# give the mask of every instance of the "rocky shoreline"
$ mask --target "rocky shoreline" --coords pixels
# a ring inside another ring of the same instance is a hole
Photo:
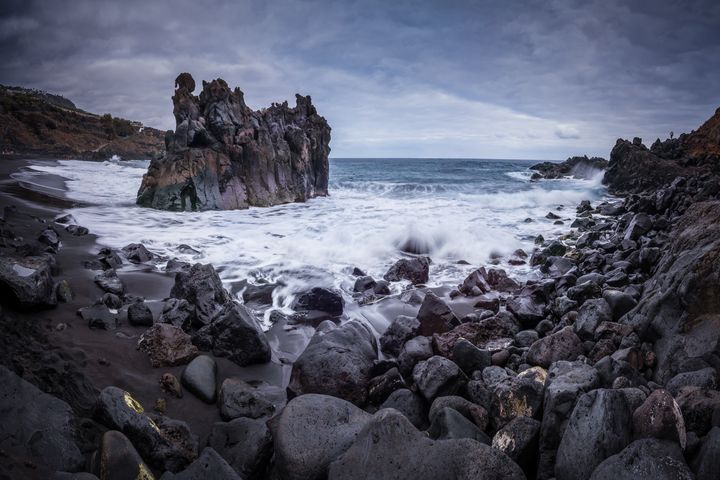
[[[605,178],[610,191],[623,196],[609,202],[578,204],[569,234],[555,239],[539,239],[535,252],[515,252],[513,260],[537,266],[543,277],[521,283],[491,264],[479,267],[449,293],[426,288],[430,258],[412,254],[392,266],[382,280],[367,277],[357,265],[354,301],[360,303],[387,297],[389,282],[406,281],[407,289],[398,298],[406,307],[382,333],[359,321],[341,322],[346,303],[340,292],[316,287],[296,297],[293,316],[273,312],[274,326],[265,333],[257,324],[253,305],[267,305],[274,285],[249,286],[240,305],[224,289],[213,266],[183,264],[168,258],[168,273],[161,276],[142,267],[154,255],[138,244],[116,251],[86,245],[83,258],[64,254],[86,232],[52,212],[23,212],[24,207],[5,209],[2,226],[3,338],[8,348],[0,374],[8,388],[0,399],[0,412],[18,420],[2,424],[3,473],[10,478],[51,478],[51,471],[90,472],[100,478],[274,478],[279,479],[414,478],[538,478],[543,479],[718,478],[720,439],[718,260],[720,207],[720,179],[714,169],[720,111],[697,132],[645,148],[640,140],[618,142],[611,154]],[[104,338],[110,366],[95,365],[59,344],[70,329],[74,336]],[[293,352],[278,353],[278,331],[295,335]],[[36,436],[51,422],[53,436]],[[77,473],[56,478],[94,478],[89,474]]]

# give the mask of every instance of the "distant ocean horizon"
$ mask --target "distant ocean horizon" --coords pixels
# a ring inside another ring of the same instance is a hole
[[[61,160],[52,165],[35,165],[33,169],[66,177],[67,196],[85,205],[69,211],[77,221],[99,236],[99,243],[118,248],[137,241],[164,257],[213,264],[229,287],[243,280],[281,282],[287,286],[278,292],[277,307],[288,306],[294,293],[310,286],[327,286],[341,289],[351,298],[354,266],[380,279],[390,265],[405,254],[401,249],[410,245],[432,257],[430,286],[455,284],[477,266],[487,264],[492,256],[501,256],[500,266],[518,277],[534,274],[528,266],[512,266],[503,261],[517,249],[532,250],[536,235],[548,237],[566,232],[570,224],[558,225],[545,217],[550,210],[571,222],[580,200],[598,200],[607,195],[599,177],[593,180],[562,179],[532,182],[529,167],[542,160],[368,158],[330,158],[329,196],[298,203],[236,211],[166,212],[135,206],[135,196],[149,162],[116,160],[101,162]],[[187,244],[199,254],[179,247]]]

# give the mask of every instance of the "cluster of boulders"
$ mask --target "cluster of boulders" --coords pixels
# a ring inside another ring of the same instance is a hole
[[[232,91],[223,79],[204,82],[199,96],[194,96],[195,82],[189,72],[177,76],[173,101],[176,129],[166,134],[166,155],[153,159],[139,189],[137,200],[138,205],[167,210],[202,210],[235,209],[300,201],[328,193],[329,154],[330,128],[324,118],[317,114],[309,96],[296,95],[296,105],[293,109],[285,102],[255,112],[245,104],[243,92],[238,88]]]

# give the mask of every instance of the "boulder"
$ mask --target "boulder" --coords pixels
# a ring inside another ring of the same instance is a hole
[[[237,480],[244,480],[212,447],[206,447],[197,459],[193,462],[184,470],[178,473],[165,472],[159,480],[197,480],[212,479]]]
[[[265,419],[238,418],[229,422],[216,422],[213,426],[208,439],[208,446],[216,450],[241,477],[247,480],[258,480],[264,477],[265,470],[272,455],[272,449],[273,441]]]
[[[182,374],[181,379],[182,385],[189,391],[205,402],[211,404],[215,403],[217,396],[217,383],[216,379],[217,373],[217,365],[214,359],[206,355],[200,355],[195,358],[187,365]]]
[[[445,407],[436,411],[431,420],[431,424],[428,430],[428,434],[430,438],[437,440],[460,439],[465,438],[474,440],[488,445],[492,442],[487,435],[473,423],[460,413],[453,408]]]
[[[193,338],[195,342],[200,344],[201,348],[209,348],[216,357],[225,357],[238,365],[243,366],[269,362],[271,358],[271,350],[266,337],[258,321],[248,309],[243,305],[231,303],[220,313],[212,323],[201,328]]]
[[[321,393],[342,398],[358,405],[364,405],[367,400],[368,388],[374,361],[377,357],[376,339],[371,330],[365,325],[357,321],[351,321],[338,327],[333,328],[326,332],[318,330],[312,338],[304,351],[293,364],[288,391],[290,397],[311,393]]]
[[[357,293],[361,293],[367,290],[372,289],[378,284],[373,277],[369,276],[361,276],[355,280],[353,291]]]
[[[553,334],[540,339],[531,345],[527,353],[527,360],[530,365],[538,365],[547,369],[553,363],[559,360],[575,360],[578,356],[583,354],[582,342],[573,330],[573,327],[568,326]]]
[[[538,417],[542,409],[545,384],[547,373],[543,368],[533,367],[522,372],[516,376],[503,379],[490,386],[492,392],[490,412],[492,423],[496,429],[502,428],[514,418],[519,416]]]
[[[492,440],[492,447],[502,452],[518,464],[523,470],[527,478],[535,478],[538,457],[537,453],[540,428],[540,421],[526,416],[519,416],[513,419],[497,432]]]
[[[426,401],[419,395],[405,388],[392,392],[379,408],[380,409],[392,408],[398,411],[407,417],[410,422],[418,429],[423,429],[427,426],[428,416],[428,409]]]
[[[611,456],[598,465],[590,477],[591,480],[633,480],[637,479],[678,480],[694,480],[694,476],[686,464],[681,451],[676,443],[654,439],[637,440],[626,447],[620,452]]]
[[[220,414],[226,421],[241,417],[255,418],[270,417],[282,409],[287,400],[286,392],[280,387],[263,382],[255,382],[251,384],[242,380],[232,378],[228,378],[223,381],[219,394]]]
[[[545,311],[546,305],[538,295],[527,295],[521,294],[521,295],[513,297],[507,301],[506,308],[510,312],[515,316],[524,328],[534,328],[539,322],[545,318]]]
[[[266,206],[305,200],[328,193],[329,154],[330,128],[324,118],[318,115],[310,97],[296,95],[296,105],[293,109],[285,102],[255,112],[245,105],[243,92],[238,88],[231,90],[223,79],[204,82],[200,96],[193,95],[195,83],[181,80],[192,76],[184,72],[176,80],[176,88],[173,100],[176,130],[166,138],[167,150],[165,154],[152,160],[138,192],[137,201],[138,205],[166,210],[213,210],[246,208],[250,206]]]
[[[195,308],[185,299],[168,298],[163,305],[163,310],[158,320],[159,323],[167,323],[182,328],[185,332],[190,332],[194,322],[195,322]]]
[[[717,390],[717,373],[715,369],[710,367],[699,370],[679,373],[669,380],[666,387],[670,394],[676,397],[680,394],[682,388],[687,387],[696,387],[711,390]]]
[[[406,387],[405,382],[397,367],[392,367],[383,373],[371,379],[368,386],[368,401],[376,406],[384,402],[387,397],[394,391]]]
[[[384,410],[379,412],[368,421],[351,446],[330,465],[328,471],[328,480],[348,480],[374,478],[388,478],[422,480],[438,479],[467,480],[482,480],[494,478],[513,479],[523,479],[524,475],[518,466],[502,453],[488,446],[470,439],[430,440],[424,433],[417,431],[401,413],[391,410]]]
[[[429,419],[433,421],[438,412],[446,408],[450,408],[458,412],[466,418],[471,421],[479,428],[484,431],[488,424],[489,419],[487,410],[483,407],[459,396],[450,395],[438,397],[433,401],[428,414]]]
[[[720,455],[720,427],[717,426],[712,428],[703,441],[702,445],[692,464],[697,480],[711,480],[720,478],[720,463],[718,459]]]
[[[630,294],[615,290],[607,290],[603,293],[603,297],[609,305],[612,312],[612,320],[617,321],[624,315],[634,308],[637,304],[637,302]]]
[[[244,304],[255,303],[261,305],[273,305],[273,299],[272,295],[276,288],[277,288],[281,285],[277,283],[268,283],[252,284],[248,283],[242,292],[242,296]]]
[[[398,315],[391,323],[386,330],[381,336],[379,342],[382,351],[391,355],[397,356],[405,342],[419,334],[420,328],[420,322],[417,318],[403,315]]]
[[[137,349],[148,354],[151,363],[153,367],[182,365],[187,363],[198,355],[198,349],[191,342],[191,337],[180,328],[167,324],[155,324],[141,335],[137,345]]]
[[[545,479],[554,477],[555,461],[556,452],[564,433],[568,421],[578,398],[583,394],[594,389],[599,386],[599,376],[593,367],[579,361],[573,362],[559,361],[551,365],[547,376],[543,406],[543,414],[540,433],[538,473],[538,478]]]
[[[170,297],[185,300],[195,307],[195,317],[200,324],[205,325],[211,322],[223,311],[225,306],[231,301],[229,295],[224,288],[220,279],[212,265],[204,265],[199,263],[192,266],[188,272],[180,271],[176,273],[174,285],[170,293]]]
[[[467,380],[467,378],[456,364],[446,358],[439,356],[433,356],[428,359],[420,362],[413,368],[413,379],[419,391],[428,401],[432,401],[436,396],[451,395],[459,391]]]
[[[420,307],[417,317],[420,323],[420,335],[427,336],[431,336],[436,333],[442,333],[451,329],[455,326],[459,325],[459,321],[455,316],[447,304],[433,293],[428,291]]]
[[[3,366],[0,366],[0,419],[0,445],[3,450],[10,449],[22,452],[28,457],[54,470],[69,471],[77,471],[84,466],[84,458],[77,442],[80,438],[77,420],[70,406],[61,400],[40,390]]]
[[[92,306],[79,309],[77,313],[83,320],[87,322],[90,329],[115,330],[119,324],[119,320],[117,314],[111,312],[107,306],[103,304],[97,304]]]
[[[460,338],[453,346],[451,358],[467,375],[472,375],[473,371],[481,370],[491,365],[491,353],[487,350],[480,349],[464,338]]]
[[[99,459],[96,459],[97,465],[96,470],[101,480],[115,480],[138,479],[153,478],[150,468],[144,462],[128,438],[120,432],[115,430],[111,430],[104,433],[101,439],[99,453]]]
[[[347,401],[332,396],[313,394],[305,394],[292,399],[280,413],[267,423],[272,433],[275,454],[274,469],[275,477],[289,480],[318,480],[326,477],[328,465],[349,448],[359,433],[372,416]]]
[[[126,258],[133,263],[142,263],[147,262],[155,258],[154,254],[151,253],[143,244],[139,243],[133,243],[126,246],[121,249]]]
[[[608,457],[619,452],[632,441],[632,413],[638,405],[637,395],[627,390],[616,390],[598,389],[582,395],[578,401],[569,420],[558,449],[555,473],[558,480],[588,479],[597,466]]]
[[[681,391],[676,399],[685,421],[685,425],[688,432],[694,432],[699,436],[704,436],[713,426],[720,426],[720,391],[714,390],[703,389],[695,387],[687,387]]]
[[[153,314],[149,307],[143,302],[135,302],[128,307],[127,312],[128,321],[131,325],[138,326],[153,326]]]
[[[96,275],[94,279],[95,283],[104,291],[120,296],[124,295],[125,289],[124,284],[117,274],[115,270],[111,268]]]
[[[415,285],[427,283],[429,276],[429,271],[430,259],[427,257],[414,257],[412,258],[403,258],[394,263],[386,273],[383,278],[387,281],[391,282],[396,281],[408,280]]]
[[[188,440],[177,434],[179,429],[188,431],[187,426],[177,421],[168,426],[162,424],[145,414],[142,405],[127,392],[116,387],[110,386],[102,390],[98,398],[95,413],[97,421],[109,428],[122,432],[132,443],[142,456],[152,467],[173,472],[179,471],[191,462],[197,455],[196,446],[188,445]]]
[[[416,364],[433,356],[433,349],[431,341],[428,337],[418,336],[407,341],[403,346],[398,356],[398,363],[402,374],[411,374]]]
[[[604,298],[586,300],[578,311],[574,327],[577,335],[583,340],[593,340],[595,331],[602,322],[607,322],[612,321],[612,311],[609,305]]]
[[[0,258],[0,300],[5,304],[15,305],[25,309],[52,307],[58,303],[54,294],[54,284],[51,274],[51,263],[47,256],[32,256],[19,258],[3,255]]]
[[[300,312],[319,313],[322,319],[335,318],[342,315],[344,306],[344,301],[341,293],[337,290],[319,287],[316,287],[308,291],[298,295],[292,305],[293,309]],[[321,320],[316,316],[316,320]]]
[[[644,403],[633,412],[633,430],[635,438],[654,438],[662,440],[669,440],[679,444],[681,448],[685,449],[687,442],[687,437],[684,420],[680,408],[670,393],[663,389],[658,389],[648,396]]]

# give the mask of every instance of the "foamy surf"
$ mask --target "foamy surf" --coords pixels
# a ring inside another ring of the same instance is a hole
[[[525,172],[532,162],[505,161],[333,160],[331,164],[331,196],[300,203],[235,211],[169,212],[136,207],[134,198],[148,162],[92,162],[64,160],[54,165],[37,165],[33,169],[66,177],[67,196],[88,205],[70,211],[80,224],[90,228],[102,244],[117,248],[139,241],[161,257],[213,264],[228,285],[244,280],[278,282],[287,285],[276,292],[275,307],[287,309],[294,293],[313,285],[338,287],[350,295],[354,278],[350,275],[354,265],[379,279],[399,257],[414,252],[432,257],[430,280],[431,285],[454,285],[473,269],[488,262],[492,253],[507,256],[520,247],[531,252],[535,235],[548,237],[568,229],[544,218],[549,210],[569,220],[575,217],[575,206],[583,199],[598,200],[605,194],[601,184],[592,180],[527,182]],[[528,274],[528,267],[509,267],[517,277]],[[456,167],[441,169],[442,162],[454,162]]]

